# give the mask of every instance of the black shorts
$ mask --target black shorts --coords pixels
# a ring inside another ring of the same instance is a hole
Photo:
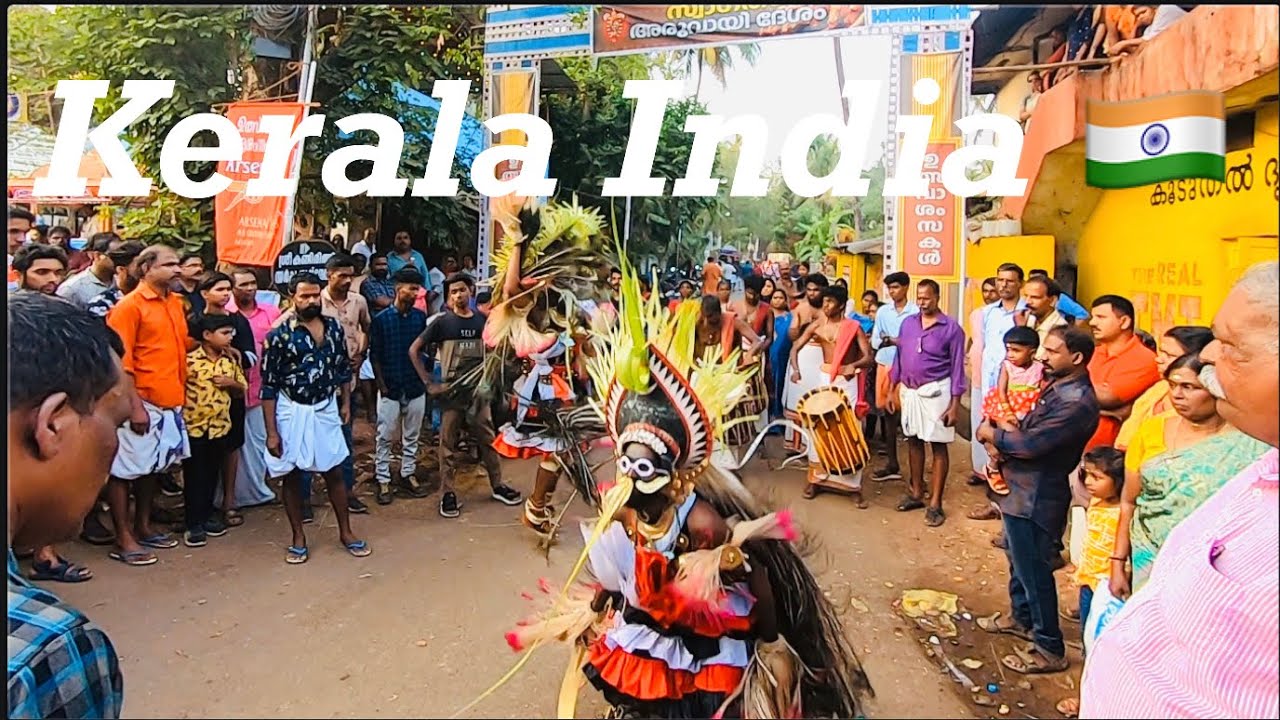
[[[246,407],[244,399],[240,397],[232,397],[230,403],[230,416],[231,428],[226,437],[228,451],[238,451],[244,443],[245,437]]]

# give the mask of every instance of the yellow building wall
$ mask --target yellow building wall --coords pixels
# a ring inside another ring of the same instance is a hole
[[[848,284],[850,298],[858,299],[867,290],[874,290],[880,295],[884,295],[880,288],[883,275],[883,266],[882,255],[855,254],[838,251],[833,253],[835,262],[836,278],[844,278]]]
[[[1280,233],[1278,213],[1277,157],[1278,105],[1269,105],[1256,113],[1254,147],[1227,154],[1227,183],[1187,180],[1139,188],[1105,192],[1085,226],[1078,248],[1078,301],[1086,306],[1102,294],[1120,294],[1134,302],[1139,327],[1157,335],[1173,325],[1208,325],[1234,282],[1247,267],[1259,261],[1278,258],[1277,237]]]
[[[982,303],[981,284],[983,280],[996,274],[996,269],[1002,264],[1008,262],[1016,263],[1026,272],[1033,268],[1055,268],[1055,240],[1053,235],[1020,235],[982,238],[979,243],[966,243],[966,267],[965,302],[961,312],[957,314],[961,319],[967,319],[968,314]]]

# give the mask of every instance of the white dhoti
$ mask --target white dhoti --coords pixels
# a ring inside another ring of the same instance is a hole
[[[134,433],[127,422],[117,430],[118,448],[112,463],[110,476],[122,479],[131,480],[150,475],[168,472],[190,456],[190,444],[180,408],[160,408],[144,400],[142,403],[148,415],[149,427],[146,433],[139,435]]]
[[[970,443],[971,457],[972,472],[985,478],[985,469],[989,462],[989,457],[984,445],[972,436],[983,420],[982,413],[983,400],[986,389],[978,387],[976,382],[970,393],[971,437]]]
[[[245,440],[238,452],[240,454],[232,508],[238,508],[259,505],[273,500],[275,495],[267,484],[267,467],[265,457],[266,429],[263,409],[260,405],[246,410],[245,423]],[[218,483],[215,493],[215,504],[222,506],[222,485]]]
[[[800,398],[812,389],[827,384],[826,379],[821,370],[824,359],[821,343],[812,342],[798,351],[795,365],[789,366],[787,374],[787,381],[782,397],[784,417],[799,425],[799,418],[796,411]],[[785,437],[788,447],[796,451],[800,450],[801,440],[793,429],[787,427]],[[801,378],[799,382],[792,382],[792,376],[798,366]]]
[[[264,453],[267,470],[272,478],[280,478],[295,471],[323,473],[337,467],[348,457],[349,453],[342,426],[336,395],[321,403],[310,405],[295,402],[282,393],[277,396],[275,412],[277,431],[281,440],[281,457],[276,457],[269,452]]]
[[[945,378],[927,383],[917,388],[910,388],[900,384],[900,401],[901,425],[904,436],[908,438],[915,438],[926,442],[949,443],[955,440],[955,429],[944,425],[942,419],[952,400],[950,378]]]

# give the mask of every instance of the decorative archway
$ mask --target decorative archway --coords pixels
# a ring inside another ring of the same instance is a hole
[[[969,95],[973,43],[971,27],[974,13],[968,5],[917,6],[765,5],[688,6],[682,5],[589,6],[585,5],[490,5],[486,16],[482,108],[484,120],[510,111],[537,114],[541,60],[569,57],[598,56],[716,46],[796,37],[888,35],[891,39],[886,168],[893,169],[899,151],[895,129],[898,114],[935,114],[933,141],[944,150],[962,145],[964,139],[954,136],[953,120],[961,117]],[[937,190],[924,198],[885,198],[884,270],[903,269],[958,284],[964,279],[963,204],[959,198],[936,199]],[[487,202],[481,203],[477,257],[480,273],[485,276],[492,243],[498,239]],[[927,107],[914,102],[911,89],[915,82],[928,76],[939,82],[944,97]],[[492,144],[492,134],[485,132],[485,146]],[[515,172],[514,168],[499,169],[499,175]],[[928,266],[937,256],[936,272]]]

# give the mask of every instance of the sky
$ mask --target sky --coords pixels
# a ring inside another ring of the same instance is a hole
[[[832,36],[763,41],[759,43],[760,53],[754,68],[735,55],[735,66],[727,72],[724,88],[709,72],[703,79],[699,96],[713,114],[734,115],[755,113],[763,116],[769,128],[766,162],[775,162],[789,130],[804,117],[821,113],[842,116]],[[875,165],[882,155],[881,144],[889,132],[887,103],[891,41],[887,34],[840,38],[846,80],[880,80],[884,85],[879,99],[866,158],[866,168]],[[687,95],[692,96],[697,85],[696,73],[685,81]],[[855,111],[856,103],[851,103],[851,111]]]

